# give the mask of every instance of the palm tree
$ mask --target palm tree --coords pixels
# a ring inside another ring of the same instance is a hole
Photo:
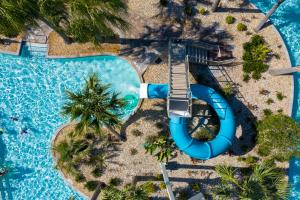
[[[132,200],[147,200],[149,199],[148,194],[144,191],[142,187],[129,186],[124,188],[125,189],[120,190],[111,186],[107,186],[109,187],[104,188],[101,193],[101,199],[104,200],[121,200],[125,199]]]
[[[251,167],[249,171],[245,171],[242,176],[240,171],[228,166],[217,166],[216,171],[220,177],[221,183],[213,190],[213,194],[216,199],[262,199],[260,200],[275,199],[282,200],[287,198],[288,194],[288,184],[285,178],[284,172],[276,168],[275,164],[268,161],[265,161],[261,163],[257,163]]]
[[[259,32],[262,28],[264,25],[269,19],[277,9],[285,0],[277,0],[277,1],[271,9],[267,14],[258,25],[254,30],[255,32]]]
[[[123,30],[128,28],[128,23],[121,18],[127,14],[127,4],[122,0],[53,0],[2,0],[0,3],[0,33],[10,36],[15,36],[24,31],[27,25],[36,21],[41,20],[49,26],[61,36],[67,44],[73,41],[84,42],[91,42],[98,43],[107,37],[114,36],[114,27]]]
[[[69,25],[67,31],[72,38],[79,42],[86,42],[91,41],[95,43],[100,42],[107,37],[115,36],[113,29],[113,27],[118,28],[125,31],[128,27],[128,23],[121,18],[127,14],[127,7],[126,3],[122,0],[88,0],[84,1],[80,0],[67,0],[65,4],[67,9]]]
[[[32,16],[27,15],[26,11],[24,10],[23,9],[23,5],[22,1],[12,0],[1,0],[0,3],[0,34],[1,34],[8,37],[14,37],[16,36],[23,31],[28,24],[33,21],[31,17]]]
[[[221,0],[214,0],[212,7],[212,12],[214,12],[218,9],[219,3],[220,5]]]
[[[115,128],[120,128],[121,124],[121,120],[120,119],[123,115],[123,110],[127,103],[123,98],[119,98],[119,94],[109,91],[110,85],[106,85],[101,83],[96,74],[92,74],[86,82],[83,90],[76,93],[70,91],[66,91],[69,102],[68,101],[62,109],[62,115],[69,116],[71,120],[78,120],[75,130],[76,133],[86,133],[90,127],[99,134],[101,132],[101,128],[105,126],[107,128],[115,135],[120,139],[124,139],[116,132]]]

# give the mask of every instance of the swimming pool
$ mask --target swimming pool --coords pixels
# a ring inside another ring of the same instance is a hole
[[[277,28],[285,41],[286,45],[288,49],[293,66],[300,65],[300,0],[286,0],[278,10],[274,14],[271,19],[273,23]],[[294,159],[290,161],[289,174],[289,179],[292,184],[292,190],[291,199],[296,200],[300,200],[300,159]],[[294,96],[292,116],[298,121],[300,121],[300,73],[294,75]],[[276,0],[250,0],[260,9],[266,13],[272,6]],[[287,88],[288,90],[291,88]]]
[[[140,83],[138,75],[128,62],[120,58],[112,56],[103,56],[68,59],[46,59],[43,57],[27,57],[23,55],[20,57],[0,54],[0,126],[6,133],[0,136],[0,164],[11,166],[14,171],[0,182],[0,199],[18,199],[31,200],[35,199],[52,200],[61,199],[66,200],[73,196],[78,197],[75,199],[83,199],[80,195],[73,191],[54,168],[54,162],[51,153],[51,140],[56,130],[68,120],[61,117],[60,110],[66,99],[65,92],[66,89],[76,91],[83,87],[84,80],[91,72],[97,72],[100,76],[103,83],[111,83],[114,90],[121,92],[121,95],[130,101],[129,105],[124,111],[125,117],[131,114],[138,104],[138,90]],[[21,129],[28,129],[28,134],[21,134]],[[18,121],[11,120],[10,117],[17,117]]]

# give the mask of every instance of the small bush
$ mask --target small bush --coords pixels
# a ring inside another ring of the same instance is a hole
[[[162,181],[159,185],[159,189],[161,190],[165,190],[166,188],[166,184],[163,182]]]
[[[184,9],[185,14],[190,17],[191,15],[192,17],[193,11],[193,10],[191,6],[189,5],[187,5]]]
[[[227,83],[223,88],[223,92],[226,97],[232,97],[230,96],[234,95],[234,89],[233,84]]]
[[[283,109],[278,109],[277,112],[279,113],[283,113]]]
[[[138,153],[137,149],[133,148],[130,149],[130,154],[133,155],[139,154]]]
[[[249,156],[245,158],[245,163],[249,165],[251,165],[256,164],[259,160],[259,158],[254,156]]]
[[[254,35],[249,42],[245,43],[244,42],[243,48],[244,50],[243,57],[242,57],[244,62],[243,67],[243,72],[249,74],[253,73],[252,74],[252,78],[256,80],[260,79],[262,73],[267,71],[269,67],[265,62],[266,62],[268,57],[269,57],[269,53],[272,51],[270,49],[266,47],[264,39],[260,36],[258,35]]]
[[[269,106],[271,104],[275,102],[274,101],[272,98],[268,98],[266,102]]]
[[[148,181],[148,182],[145,183],[141,185],[141,187],[147,194],[151,194],[156,192],[157,190],[157,188],[153,182]]]
[[[279,101],[281,101],[285,98],[286,98],[285,94],[284,96],[282,92],[278,92],[277,91],[276,96]]]
[[[178,200],[188,200],[189,198],[189,196],[188,191],[184,190],[183,190],[181,191],[180,191],[178,196]]]
[[[191,185],[192,191],[196,193],[196,192],[200,192],[201,188],[201,185],[198,183],[192,183]]]
[[[75,177],[75,181],[79,183],[81,183],[85,181],[86,181],[86,180],[85,176],[81,173],[77,174]]]
[[[163,129],[165,125],[163,124],[165,123],[159,122],[158,122],[154,125],[159,129]]]
[[[264,109],[263,111],[265,116],[270,115],[273,113],[270,109]]]
[[[163,181],[163,175],[161,174],[157,174],[155,177],[155,181]]]
[[[94,191],[97,187],[98,183],[97,181],[89,181],[85,183],[84,187],[90,191]]]
[[[199,8],[199,12],[201,15],[205,15],[208,14],[208,10],[202,7],[203,8]]]
[[[248,35],[252,35],[252,32],[248,31],[247,30],[246,35],[250,36]]]
[[[270,148],[266,146],[261,146],[259,147],[257,152],[259,156],[264,156],[262,157],[269,155],[270,151]]]
[[[214,138],[214,134],[212,133],[208,130],[204,128],[201,128],[201,130],[195,133],[194,138],[201,141],[209,141],[213,139]]]
[[[167,7],[168,5],[168,0],[160,0],[160,5],[164,7]]]
[[[103,169],[99,167],[97,167],[91,172],[94,177],[97,178],[101,176],[102,176],[103,172]]]
[[[243,76],[243,81],[247,83],[248,81],[249,83],[250,78],[251,78],[249,74],[248,73],[244,73]]]
[[[279,54],[277,53],[273,53],[273,56],[278,60],[281,58]]]
[[[136,129],[135,128],[132,132],[132,136],[133,135],[137,137],[143,135],[143,134],[140,130]]]
[[[114,186],[118,186],[122,183],[122,179],[118,178],[111,178],[109,181],[109,185]]]
[[[234,17],[229,15],[230,16],[225,17],[227,18],[225,19],[227,24],[233,24],[235,22],[235,18]]]
[[[241,31],[246,31],[247,30],[247,26],[246,25],[242,23],[238,23],[237,28],[238,31],[243,32]]]

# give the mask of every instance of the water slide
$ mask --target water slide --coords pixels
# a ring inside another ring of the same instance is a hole
[[[188,131],[188,118],[178,117],[170,117],[170,130],[172,137],[179,149],[191,157],[198,159],[205,160],[215,157],[227,151],[230,146],[232,145],[232,141],[235,135],[235,121],[233,112],[231,108],[225,99],[213,89],[202,85],[196,84],[191,84],[191,90],[193,99],[198,99],[202,100],[206,102],[214,109],[216,113],[219,118],[220,123],[220,127],[219,131],[217,135],[213,140],[206,142],[201,141],[192,138],[190,133]],[[140,93],[140,98],[147,98],[151,99],[158,98],[164,99],[168,97],[168,84],[141,84]]]

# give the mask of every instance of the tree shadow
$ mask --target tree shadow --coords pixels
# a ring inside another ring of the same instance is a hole
[[[241,134],[239,137],[235,136],[231,149],[230,154],[235,155],[243,155],[247,153],[253,149],[255,145],[255,141],[256,135],[255,129],[256,117],[252,113],[249,107],[256,110],[256,106],[248,105],[247,102],[243,96],[239,91],[239,85],[235,84],[226,71],[226,67],[219,67],[216,69],[211,69],[206,66],[195,65],[191,65],[190,69],[193,76],[196,80],[198,84],[206,85],[207,86],[213,88],[224,96],[223,87],[230,84],[233,88],[233,95],[225,96],[228,102],[232,108],[234,112],[236,121],[236,127],[241,127]],[[213,70],[217,70],[216,74]]]

